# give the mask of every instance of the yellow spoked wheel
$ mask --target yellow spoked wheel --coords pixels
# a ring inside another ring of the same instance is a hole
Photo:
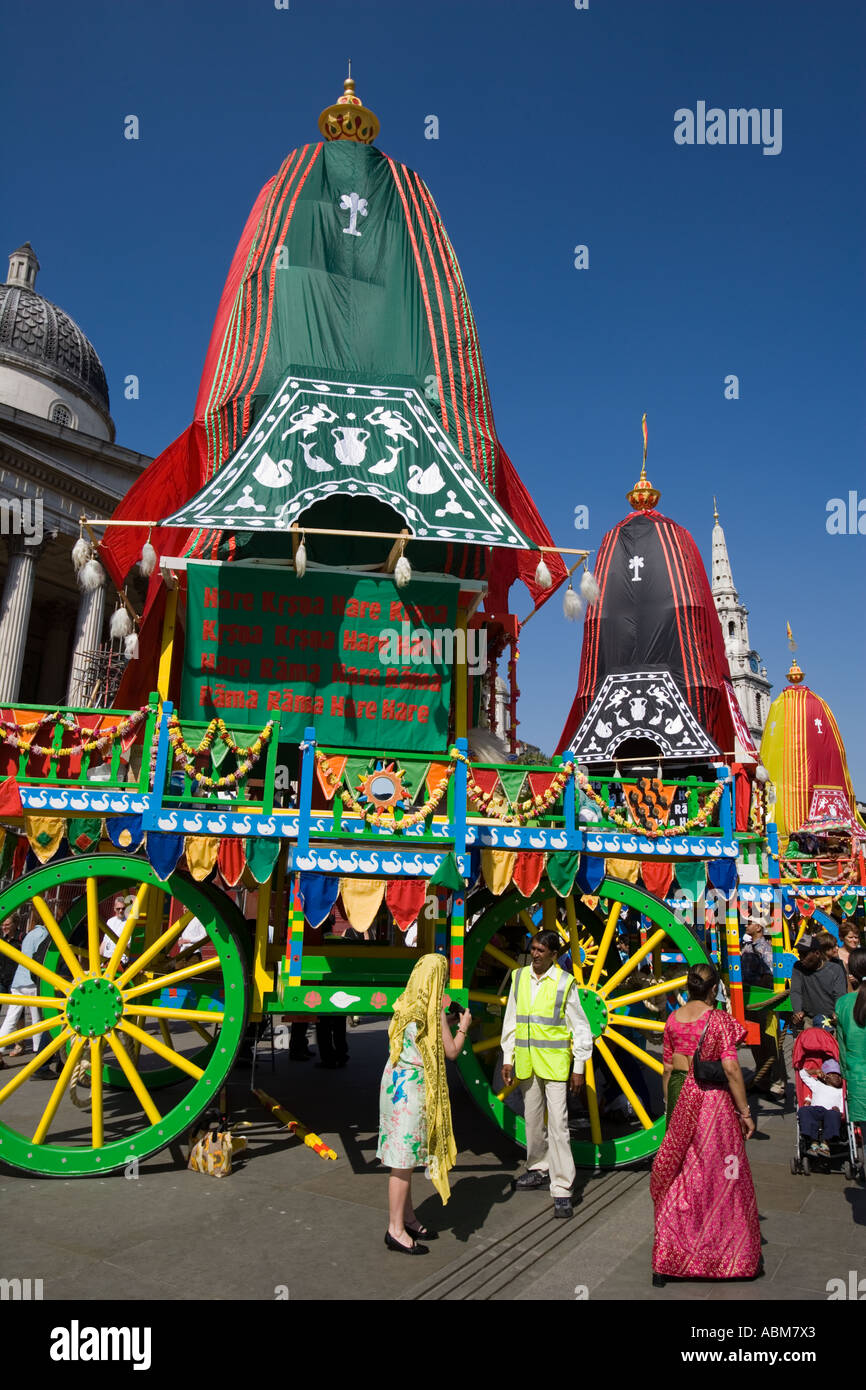
[[[587,1168],[616,1167],[647,1158],[657,1150],[665,1131],[661,1087],[661,1038],[668,1009],[684,986],[689,965],[710,960],[701,942],[659,899],[634,885],[608,877],[593,898],[558,899],[548,885],[541,887],[529,906],[542,905],[542,924],[556,929],[570,948],[581,1002],[593,1033],[593,1054],[586,1066],[585,1101],[571,1111],[572,1147],[577,1166]],[[472,1097],[517,1143],[526,1143],[519,1085],[504,1087],[501,1074],[501,1028],[512,973],[526,949],[528,935],[538,929],[524,899],[512,892],[491,904],[473,925],[466,942],[465,967],[475,1025],[457,1063]]]
[[[0,1160],[41,1173],[64,1175],[104,1172],[153,1153],[184,1133],[217,1096],[234,1060],[246,1023],[247,991],[242,917],[227,897],[178,873],[162,883],[146,860],[100,854],[47,865],[0,894],[0,919],[28,903],[48,934],[49,949],[43,962],[29,959],[0,939],[0,950],[40,981],[36,995],[12,989],[0,999],[18,1013],[0,1046],[20,1045],[25,1050],[0,1073]],[[120,890],[132,897],[131,911],[119,931],[112,933],[106,925],[111,899]],[[204,929],[203,938],[177,957],[169,954],[194,917]],[[151,1093],[160,1086],[159,1104]]]

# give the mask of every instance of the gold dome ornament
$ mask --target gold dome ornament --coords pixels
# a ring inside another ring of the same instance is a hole
[[[643,446],[643,459],[640,478],[633,488],[626,496],[629,503],[634,511],[646,511],[655,508],[660,498],[660,493],[646,476],[646,462],[648,442],[648,433],[646,419],[646,412],[642,418]]]
[[[380,127],[377,117],[361,103],[360,99],[355,93],[355,84],[351,74],[351,60],[348,75],[344,82],[344,92],[335,104],[326,108],[321,114],[318,121],[319,130],[327,141],[350,141],[370,145],[378,135]]]
[[[787,679],[790,685],[799,685],[804,679],[804,673],[800,667],[795,657],[793,657],[790,668],[787,673]]]

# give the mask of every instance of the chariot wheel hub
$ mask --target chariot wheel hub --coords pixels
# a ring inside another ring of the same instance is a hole
[[[66,1008],[66,1018],[69,1025],[80,1037],[101,1037],[116,1026],[122,1016],[124,1007],[121,992],[113,981],[102,978],[87,977],[75,985],[70,994]]]
[[[580,1002],[592,1031],[593,1038],[601,1036],[608,1025],[609,1015],[605,999],[593,988],[585,986],[578,986],[578,993]]]

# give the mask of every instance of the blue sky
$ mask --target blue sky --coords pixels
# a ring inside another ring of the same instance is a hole
[[[866,795],[863,611],[864,536],[827,534],[827,503],[853,490],[864,501],[864,114],[859,66],[866,43],[866,13],[860,3],[592,0],[583,12],[571,0],[291,1],[287,11],[266,0],[64,4],[45,1],[6,13],[3,112],[6,140],[0,220],[6,253],[29,238],[43,263],[38,288],[79,320],[106,364],[119,444],[158,453],[188,424],[216,305],[232,252],[256,193],[293,146],[317,138],[316,117],[340,92],[349,54],[361,96],[381,118],[380,148],[418,169],[432,189],[460,259],[479,327],[499,433],[559,543],[597,548],[604,531],[627,511],[624,496],[640,469],[640,414],[649,412],[649,476],[662,491],[661,509],[692,530],[707,560],[716,493],[737,585],[750,610],[751,635],[779,692],[789,660],[784,623],[791,619],[807,680],[835,709],[861,798]],[[565,624],[557,597],[525,632],[520,663],[522,735],[552,750],[574,693],[582,625]],[[674,142],[674,112],[701,102],[720,107],[782,108],[782,150],[770,157],[757,146],[680,146]],[[123,400],[125,374],[140,376],[140,400]],[[573,530],[574,507],[590,507],[589,532]],[[141,140],[123,140],[123,119],[139,116]],[[739,377],[739,400],[724,399],[726,375]],[[439,140],[423,138],[428,114],[439,116]],[[589,247],[589,269],[573,268],[577,244]],[[512,605],[522,617],[529,603],[514,589]]]

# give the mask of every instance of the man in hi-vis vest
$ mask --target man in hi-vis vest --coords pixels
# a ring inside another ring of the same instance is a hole
[[[502,1032],[503,1082],[510,1086],[516,1073],[523,1094],[527,1141],[527,1170],[514,1184],[518,1190],[533,1190],[550,1184],[555,1217],[572,1218],[571,1191],[576,1174],[570,1143],[567,1109],[567,1087],[576,1094],[584,1086],[584,1066],[592,1051],[592,1035],[572,976],[556,966],[561,940],[554,930],[542,930],[530,942],[531,965],[514,970]],[[543,1118],[547,1108],[547,1127]]]

